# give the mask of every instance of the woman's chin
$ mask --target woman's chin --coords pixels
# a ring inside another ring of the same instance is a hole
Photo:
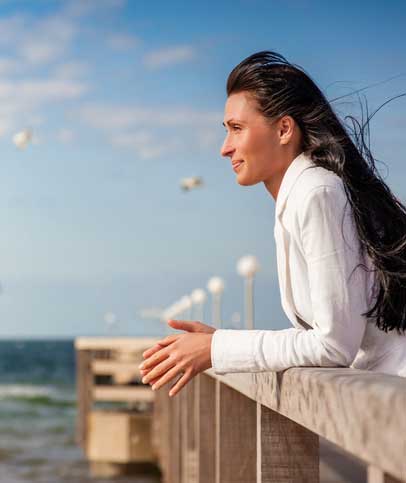
[[[251,180],[248,176],[244,176],[243,172],[236,176],[238,177],[236,179],[238,184],[242,186],[251,186],[256,184],[260,181],[252,179]]]

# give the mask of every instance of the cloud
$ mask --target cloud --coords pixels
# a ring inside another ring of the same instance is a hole
[[[27,18],[21,14],[0,18],[0,45],[14,45],[16,41],[20,39],[23,33],[26,26]]]
[[[42,117],[38,114],[37,110],[55,102],[60,102],[67,101],[79,98],[87,91],[87,85],[81,82],[71,81],[67,81],[56,79],[43,80],[5,81],[0,82],[0,137],[15,128],[21,128],[21,125],[26,126],[27,122],[33,124],[38,123],[38,119],[43,122]]]
[[[186,45],[180,45],[161,49],[148,53],[144,58],[144,63],[148,68],[155,69],[170,66],[181,63],[193,61],[196,57],[196,52],[194,47]]]
[[[222,113],[214,111],[206,111],[183,107],[151,108],[135,106],[125,106],[94,104],[87,104],[76,113],[79,121],[95,129],[102,130],[113,146],[132,150],[140,159],[151,159],[181,153],[189,155],[197,150],[211,150],[214,146],[217,152],[222,133],[221,126]]]
[[[112,135],[111,140],[113,146],[120,147],[129,148],[134,151],[138,158],[143,159],[143,160],[156,158],[176,152],[178,145],[177,139],[168,140],[164,140],[150,131],[146,130],[142,130],[129,133],[118,133]]]
[[[87,89],[87,85],[81,82],[54,79],[44,80],[4,81],[0,83],[0,99],[7,104],[14,101],[18,108],[26,106],[36,106],[44,103],[69,99],[80,97]]]
[[[107,37],[106,42],[109,47],[114,50],[121,51],[128,50],[137,46],[141,43],[140,39],[134,36],[126,34],[114,34]]]
[[[59,79],[69,80],[71,79],[80,78],[86,75],[90,71],[90,67],[87,63],[79,61],[69,61],[60,64],[56,67],[54,71],[54,75]]]
[[[74,139],[74,134],[72,130],[66,128],[62,128],[57,132],[56,136],[57,140],[65,144],[70,144]]]
[[[30,33],[23,32],[20,44],[16,49],[23,59],[32,64],[37,65],[51,62],[59,59],[63,56],[70,46],[76,32],[76,27],[70,19],[56,16],[52,16],[34,23],[29,30]]]
[[[0,58],[0,76],[8,76],[15,73],[19,71],[21,66],[19,62],[15,60],[15,59],[3,57],[5,58]]]
[[[69,0],[64,9],[65,14],[74,17],[81,17],[92,13],[92,12],[109,9],[119,9],[123,8],[127,4],[126,0]]]
[[[79,117],[85,122],[91,126],[96,128],[109,130],[130,128],[140,126],[155,126],[166,127],[200,125],[209,125],[213,123],[221,123],[222,113],[215,111],[203,111],[190,108],[171,106],[165,108],[131,107],[116,105],[88,104],[79,110]]]

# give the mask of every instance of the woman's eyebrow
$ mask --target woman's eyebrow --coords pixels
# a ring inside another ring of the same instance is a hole
[[[226,125],[228,125],[233,122],[241,124],[243,124],[243,122],[233,118],[230,118],[230,119],[222,123],[222,124],[225,128]]]

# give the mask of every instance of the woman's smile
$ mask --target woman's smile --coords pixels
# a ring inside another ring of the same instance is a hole
[[[236,161],[232,163],[233,169],[236,172],[238,172],[239,169],[244,162],[243,160],[238,160],[240,161]]]

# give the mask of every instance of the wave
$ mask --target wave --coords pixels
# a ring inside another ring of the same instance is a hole
[[[76,404],[76,400],[73,391],[64,391],[51,386],[43,386],[7,384],[5,385],[0,385],[0,401],[17,401],[26,402],[27,404],[44,406],[63,407],[74,407]]]

